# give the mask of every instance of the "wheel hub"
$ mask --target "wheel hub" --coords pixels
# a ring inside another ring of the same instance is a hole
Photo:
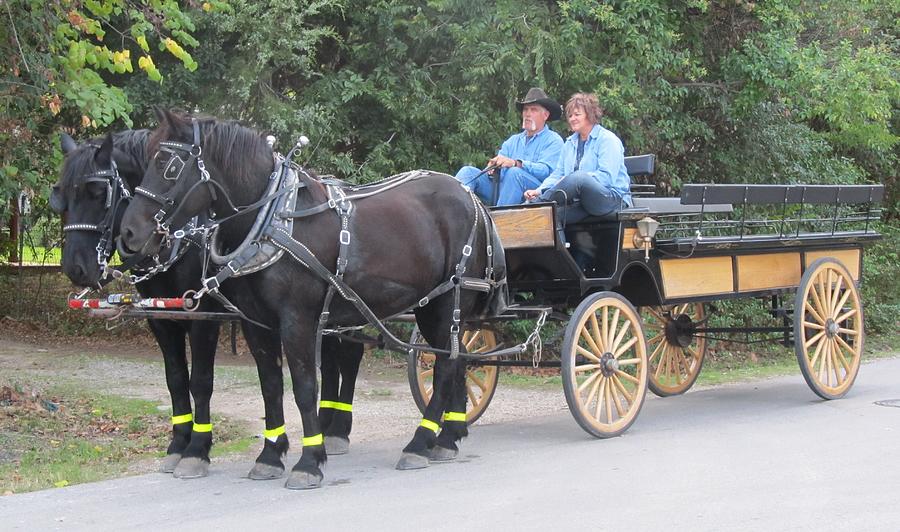
[[[838,330],[839,328],[837,323],[833,319],[829,318],[826,322],[825,327],[826,334],[830,339],[838,334]]]
[[[601,370],[604,376],[609,376],[613,374],[618,370],[619,366],[618,360],[615,358],[611,352],[605,352],[601,357]]]
[[[695,330],[695,325],[690,316],[686,314],[679,314],[666,321],[665,328],[665,336],[669,344],[676,345],[683,348],[689,347],[692,342]]]

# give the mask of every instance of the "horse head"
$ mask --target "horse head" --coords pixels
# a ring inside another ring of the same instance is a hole
[[[266,177],[274,167],[272,151],[260,133],[231,122],[221,122],[211,118],[198,118],[182,113],[156,109],[160,125],[150,136],[147,151],[151,157],[140,186],[136,188],[134,200],[125,212],[121,228],[121,244],[128,251],[151,255],[158,252],[169,236],[170,228],[182,228],[192,217],[205,213],[215,222],[217,212],[233,212],[235,204],[248,203],[258,199],[260,191],[265,185],[265,179],[256,179],[262,172]]]
[[[64,232],[66,237],[63,245],[62,256],[63,272],[78,286],[98,286],[104,268],[114,246],[113,242],[122,213],[123,199],[130,196],[118,173],[114,158],[114,137],[108,134],[100,144],[89,142],[79,146],[64,132],[61,137],[61,145],[65,158],[60,179],[51,189],[50,206],[56,212],[65,216]]]

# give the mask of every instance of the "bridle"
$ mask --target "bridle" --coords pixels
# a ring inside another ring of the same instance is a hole
[[[156,223],[155,234],[161,234],[165,243],[173,237],[170,228],[170,224],[186,203],[187,198],[200,186],[207,185],[213,202],[217,199],[216,189],[224,190],[220,184],[212,180],[202,158],[199,124],[195,118],[191,118],[193,134],[193,140],[192,144],[170,141],[162,141],[159,145],[159,149],[153,157],[154,161],[162,153],[168,153],[169,157],[162,172],[162,177],[166,180],[177,183],[186,168],[192,163],[196,165],[200,173],[200,180],[191,186],[178,203],[172,193],[174,185],[169,189],[169,193],[158,194],[141,186],[135,187],[135,197],[142,196],[160,205],[159,210],[154,214],[153,219]]]
[[[63,232],[83,231],[100,233],[100,237],[96,247],[97,255],[97,263],[101,271],[101,280],[113,275],[108,266],[108,261],[115,246],[115,229],[116,223],[119,218],[119,211],[131,200],[132,196],[122,180],[115,162],[111,160],[111,167],[106,170],[100,170],[83,176],[82,180],[86,186],[91,183],[100,183],[106,185],[105,206],[106,211],[103,218],[98,224],[80,223],[67,224],[63,226]]]

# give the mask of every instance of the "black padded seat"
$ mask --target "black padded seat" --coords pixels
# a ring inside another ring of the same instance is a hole
[[[733,213],[733,206],[729,204],[683,205],[678,197],[632,197],[634,206],[606,216],[590,216],[572,225],[605,222],[617,222],[620,218],[620,213],[630,217],[635,214],[646,214],[647,216],[660,215],[694,214],[705,213]]]

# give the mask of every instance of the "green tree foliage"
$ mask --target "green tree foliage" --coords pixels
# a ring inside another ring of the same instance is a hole
[[[37,83],[28,100],[16,93],[19,104],[35,111],[44,140],[54,124],[78,125],[84,116],[101,128],[109,123],[151,125],[151,105],[169,105],[240,120],[278,136],[282,150],[301,132],[313,140],[309,163],[325,172],[363,181],[422,166],[452,172],[462,164],[483,164],[519,123],[513,102],[531,86],[541,86],[562,102],[575,91],[596,91],[607,112],[602,122],[620,134],[629,153],[657,153],[661,164],[657,178],[661,191],[674,194],[684,182],[886,182],[891,189],[890,209],[897,213],[898,113],[900,90],[897,30],[900,0],[607,0],[496,0],[488,3],[469,0],[358,0],[272,1],[232,0],[229,9],[178,11],[174,3],[157,0],[136,3],[60,1],[43,10],[29,10],[26,0],[5,0],[18,26],[69,26],[58,38],[83,43],[54,48],[28,45],[55,69],[57,84],[65,77],[78,91],[48,90],[50,81]],[[153,51],[152,68],[167,74],[161,84],[145,60],[146,76],[125,75],[147,48]],[[92,74],[68,75],[64,64],[84,65]],[[11,56],[25,58],[11,37],[3,41]],[[59,94],[59,114],[54,116],[48,105]],[[29,161],[21,152],[3,161]],[[84,18],[73,21],[70,14],[76,7]],[[552,126],[567,135],[564,121]],[[20,76],[22,59],[12,62]],[[153,41],[143,46],[140,34]]]
[[[180,4],[199,11],[212,11],[228,7],[221,1],[179,3],[173,0],[1,0],[3,23],[0,27],[0,56],[5,57],[0,78],[0,104],[4,108],[0,126],[0,188],[5,198],[13,197],[24,188],[40,193],[55,179],[61,160],[55,133],[64,128],[81,135],[99,132],[112,125],[131,126],[132,105],[122,88],[123,80],[139,73],[158,85],[164,79],[153,58],[172,56],[189,72],[199,66],[185,47],[195,47],[198,43],[191,35],[196,26]],[[7,214],[8,200],[0,204],[0,214]]]

